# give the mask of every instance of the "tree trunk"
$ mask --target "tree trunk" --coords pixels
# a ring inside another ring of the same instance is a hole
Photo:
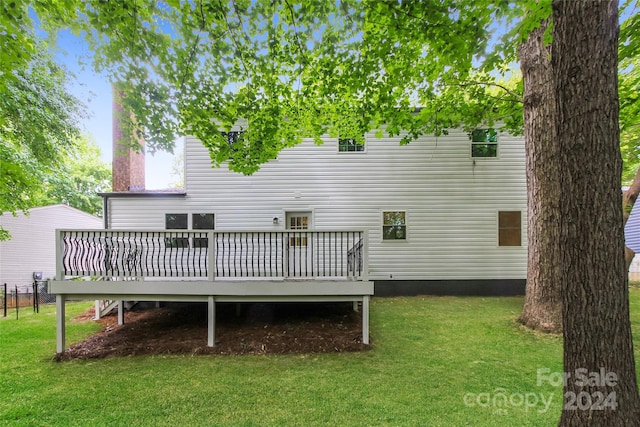
[[[524,306],[519,321],[527,327],[545,332],[561,332],[561,299],[560,294],[558,229],[548,226],[558,222],[558,202],[561,191],[557,177],[559,173],[557,160],[558,144],[554,127],[549,125],[555,122],[555,95],[553,89],[553,76],[550,58],[550,46],[544,46],[543,37],[549,21],[545,20],[540,27],[531,32],[526,42],[521,46],[519,54],[524,83],[524,117],[528,210],[527,216],[528,256],[527,276]]]
[[[559,222],[561,253],[562,313],[564,344],[565,399],[559,426],[640,426],[640,399],[638,395],[629,314],[627,274],[624,268],[624,243],[620,185],[621,159],[619,146],[617,72],[618,17],[616,0],[588,1],[553,0],[554,29],[552,55],[556,101],[556,131],[560,145],[558,159],[560,170],[559,178],[562,191]]]

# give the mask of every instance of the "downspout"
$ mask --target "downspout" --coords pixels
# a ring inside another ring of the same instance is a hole
[[[108,195],[103,195],[103,211],[104,229],[109,229],[109,224],[108,205],[109,207],[108,200]]]

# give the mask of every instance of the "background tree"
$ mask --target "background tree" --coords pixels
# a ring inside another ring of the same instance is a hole
[[[546,18],[539,27],[533,30],[519,49],[519,54],[524,86],[524,122],[528,203],[527,222],[528,261],[525,300],[519,321],[528,327],[546,332],[560,332],[562,307],[559,257],[561,250],[558,240],[558,229],[549,225],[558,223],[559,213],[559,195],[563,192],[556,177],[559,173],[557,159],[559,144],[554,127],[548,124],[555,122],[555,95],[551,62],[551,46],[545,39],[551,18]]]
[[[43,45],[37,45],[38,50],[23,68],[3,69],[0,87],[0,213],[24,210],[34,205],[34,198],[39,195],[44,178],[54,173],[60,165],[66,152],[73,148],[74,138],[78,135],[79,101],[67,92],[66,85],[65,71],[56,64],[47,53]],[[8,233],[0,227],[0,240],[8,238]],[[4,50],[0,57],[5,55]]]
[[[41,194],[32,198],[33,203],[32,207],[60,203],[68,205],[91,214],[101,216],[103,208],[102,198],[97,193],[111,191],[112,166],[101,161],[101,152],[96,143],[82,136],[74,145],[73,149],[64,155],[60,166],[44,177],[45,181],[41,187]]]

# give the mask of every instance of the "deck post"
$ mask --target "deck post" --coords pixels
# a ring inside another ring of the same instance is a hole
[[[124,325],[124,302],[125,301],[122,300],[118,301],[118,325]]]
[[[214,296],[209,296],[208,299],[208,347],[214,347],[215,345],[215,301]]]
[[[59,354],[64,352],[65,348],[65,309],[66,295],[62,294],[57,294],[56,297],[56,352]]]
[[[369,302],[370,298],[369,295],[364,295],[362,301],[362,340],[363,344],[369,344]]]

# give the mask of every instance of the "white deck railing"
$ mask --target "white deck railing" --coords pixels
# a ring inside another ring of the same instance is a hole
[[[174,230],[152,231],[128,230],[57,230],[57,279],[90,276],[121,278],[163,277],[205,278],[212,280],[219,278],[278,278],[291,279],[346,278],[353,280],[367,280],[366,232],[349,230],[325,231],[292,230],[280,231],[210,231]]]

